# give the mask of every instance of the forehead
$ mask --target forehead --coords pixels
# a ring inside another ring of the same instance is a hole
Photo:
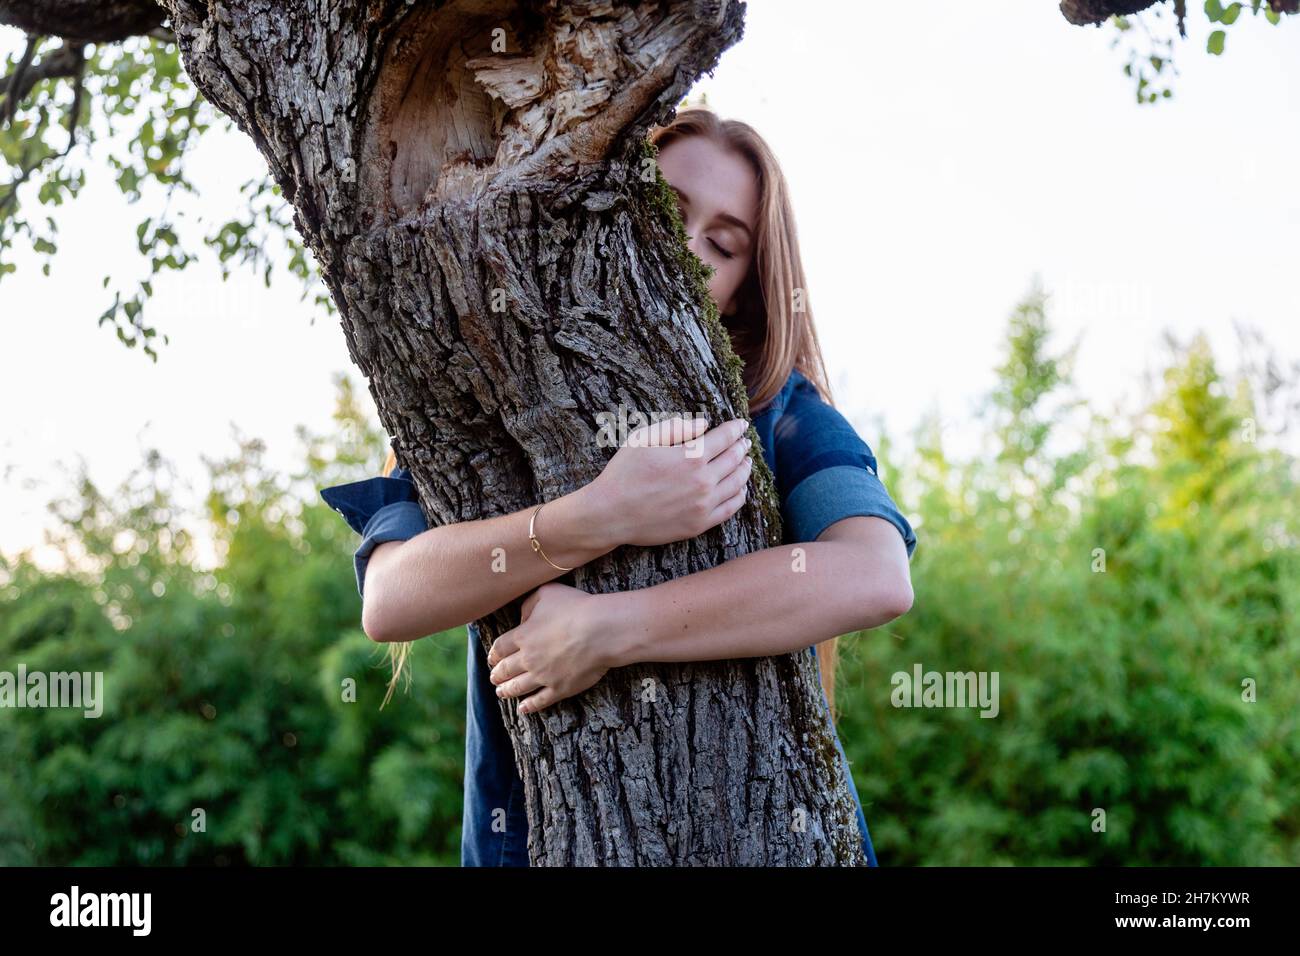
[[[758,207],[758,184],[753,167],[744,156],[732,149],[702,136],[689,136],[660,149],[659,164],[665,178],[671,185],[686,193],[697,210],[705,213],[724,212],[735,216],[753,227]]]

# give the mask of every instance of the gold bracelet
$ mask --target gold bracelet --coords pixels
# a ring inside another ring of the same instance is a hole
[[[561,571],[570,571],[574,568],[564,568],[554,563],[543,551],[539,541],[535,535],[534,528],[535,519],[545,503],[545,501],[534,510],[530,519],[529,530],[529,538],[533,550],[537,553],[553,567]]]

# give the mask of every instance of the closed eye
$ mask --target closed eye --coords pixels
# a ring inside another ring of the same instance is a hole
[[[729,251],[721,246],[714,240],[710,238],[709,241],[717,251],[727,259],[731,259],[735,257],[735,253]]]

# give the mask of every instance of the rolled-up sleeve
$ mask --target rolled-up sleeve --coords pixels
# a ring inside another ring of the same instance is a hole
[[[351,528],[363,537],[354,554],[354,564],[358,593],[364,596],[364,577],[371,554],[379,544],[390,541],[407,540],[430,528],[421,508],[409,473],[399,468],[388,475],[321,489],[321,497],[346,520]]]
[[[359,594],[364,595],[364,576],[371,553],[382,542],[408,540],[428,529],[428,525],[417,502],[398,502],[381,507],[364,526],[362,542],[354,554],[354,566]]]
[[[795,387],[786,408],[775,426],[777,481],[788,542],[813,542],[831,524],[850,516],[876,516],[891,522],[901,534],[910,560],[918,542],[911,524],[895,503],[878,474],[877,460],[867,444],[838,410],[825,402],[805,378]]]

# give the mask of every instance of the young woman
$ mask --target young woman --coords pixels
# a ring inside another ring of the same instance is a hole
[[[519,713],[535,712],[592,687],[611,668],[642,661],[666,662],[776,655],[806,649],[818,659],[828,708],[833,716],[836,636],[881,625],[907,612],[913,600],[909,568],[917,537],[879,479],[873,452],[832,404],[805,288],[794,219],[784,178],[771,151],[751,126],[693,107],[651,134],[665,179],[676,192],[691,251],[715,270],[708,287],[741,358],[761,453],[776,477],[786,543],[803,547],[804,573],[792,573],[789,549],[756,551],[707,570],[634,592],[591,595],[552,579],[623,544],[656,545],[695,536],[733,515],[744,502],[751,468],[744,420],[733,420],[709,429],[677,418],[650,426],[616,452],[597,479],[567,496],[505,516],[429,529],[409,477],[390,454],[384,476],[322,490],[321,495],[364,537],[354,557],[364,630],[374,641],[389,642],[396,682],[412,640],[471,622],[527,592],[521,625],[501,636],[485,656],[473,624],[468,627],[466,759],[462,865],[528,866],[523,790],[496,697],[519,699]],[[856,802],[866,857],[877,865],[865,818],[838,734],[835,741]],[[504,547],[506,572],[484,574],[485,554]],[[530,521],[544,553],[535,553],[529,539]]]

